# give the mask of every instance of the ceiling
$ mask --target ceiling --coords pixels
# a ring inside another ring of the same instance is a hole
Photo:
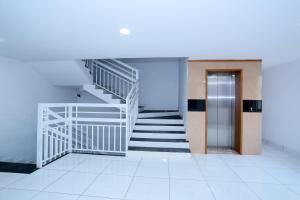
[[[264,66],[271,66],[300,59],[300,0],[294,0],[161,0],[75,0],[0,0],[0,55],[28,61],[41,60],[58,60],[92,58],[127,58],[150,57],[189,57],[193,59],[263,59]],[[132,31],[129,36],[120,35],[119,28],[128,27]]]

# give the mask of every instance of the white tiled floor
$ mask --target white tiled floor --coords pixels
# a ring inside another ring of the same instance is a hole
[[[248,200],[278,200],[300,200],[300,160],[285,155],[269,148],[265,147],[263,155],[257,156],[245,156],[225,154],[194,155],[184,154],[130,152],[128,157],[122,157],[76,154],[70,154],[29,175],[9,173],[0,173],[0,200],[73,200],[107,200],[111,199],[140,200]]]

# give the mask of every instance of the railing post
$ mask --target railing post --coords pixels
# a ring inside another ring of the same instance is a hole
[[[68,112],[67,118],[68,117],[66,120],[66,123],[68,123],[68,153],[71,153],[72,151],[72,106],[70,105],[66,107],[66,112]]]
[[[43,146],[42,148],[43,142],[42,143],[43,133],[43,128],[42,124],[43,120],[43,108],[41,104],[38,105],[37,120],[38,120],[37,127],[37,146],[36,151],[37,149],[36,158],[36,166],[37,168],[41,168],[42,166],[42,160]]]
[[[128,150],[128,142],[130,139],[129,133],[130,129],[130,124],[129,117],[130,119],[129,112],[129,101],[126,101],[126,106],[125,110],[126,116],[126,138],[125,145],[126,143],[125,152],[126,154]]]

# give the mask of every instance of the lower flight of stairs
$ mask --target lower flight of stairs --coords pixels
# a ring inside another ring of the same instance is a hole
[[[189,144],[186,140],[185,130],[183,121],[179,115],[179,111],[144,111],[139,113],[129,144],[129,150],[134,151],[144,151],[167,152],[177,152],[190,153]]]

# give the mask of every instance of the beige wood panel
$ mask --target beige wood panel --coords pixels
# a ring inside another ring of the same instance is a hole
[[[260,113],[243,113],[243,130],[242,149],[242,154],[247,154],[251,155],[256,154],[260,154],[262,150],[262,114]]]
[[[205,133],[205,112],[188,112],[188,121],[187,136],[189,141],[190,149],[192,153],[205,153],[205,146],[206,142]]]
[[[261,65],[261,61],[217,61],[219,62],[213,61],[204,61],[206,62],[198,61],[189,61],[189,99],[205,99],[205,89],[206,69],[241,69],[243,72],[243,99],[250,99],[261,100],[262,96],[261,95],[262,84]]]
[[[201,67],[198,66],[198,63],[189,63],[189,68],[188,73],[189,71],[188,84],[189,84],[188,91],[188,98],[191,99],[205,99],[205,70]]]

